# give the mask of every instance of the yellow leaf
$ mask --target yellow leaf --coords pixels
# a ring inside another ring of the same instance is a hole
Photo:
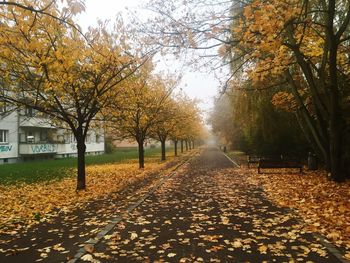
[[[135,232],[131,233],[131,235],[130,239],[133,240],[137,238],[138,237],[137,233],[133,233]]]
[[[267,246],[263,245],[261,247],[260,245],[258,249],[261,254],[266,254],[267,252],[267,248],[268,250]]]
[[[242,245],[241,241],[234,241],[232,245],[233,245],[234,248],[238,248],[242,247]]]

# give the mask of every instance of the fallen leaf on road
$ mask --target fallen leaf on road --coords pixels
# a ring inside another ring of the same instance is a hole
[[[138,237],[137,233],[133,233],[135,232],[131,233],[130,239],[133,240],[137,238]]]
[[[234,241],[232,245],[234,248],[238,248],[242,247],[242,245],[241,241]]]
[[[89,253],[93,253],[94,249],[94,246],[90,244],[88,244],[84,246],[85,251]]]
[[[258,249],[261,254],[266,254],[267,252],[267,246],[263,245],[261,247],[260,245]]]

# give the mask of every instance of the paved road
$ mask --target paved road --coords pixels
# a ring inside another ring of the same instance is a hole
[[[287,210],[276,207],[264,198],[262,190],[248,184],[239,169],[234,169],[232,163],[217,149],[212,148],[205,150],[177,172],[120,222],[95,245],[92,255],[85,255],[84,259],[93,262],[260,262],[339,262],[309,233],[303,232],[301,223]],[[92,201],[85,205],[79,207],[74,211],[64,212],[52,222],[43,223],[27,231],[11,237],[0,236],[0,262],[63,262],[75,255],[81,245],[87,240],[94,237],[104,226],[111,222],[114,216],[123,214],[127,208],[145,195],[162,178],[156,175],[130,186],[121,193],[114,193],[108,198]]]
[[[121,222],[100,242],[94,248],[93,258],[102,262],[264,262],[340,262],[332,255],[328,254],[327,250],[310,234],[303,231],[301,223],[287,210],[276,207],[263,197],[262,190],[246,183],[245,179],[226,157],[216,149],[206,149],[200,156],[196,158],[182,171],[171,178],[137,208],[132,213],[127,219]],[[92,259],[88,254],[84,259]]]

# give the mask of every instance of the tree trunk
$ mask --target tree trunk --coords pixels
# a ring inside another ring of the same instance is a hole
[[[326,164],[327,169],[328,171],[330,167],[329,158],[329,152],[328,148],[329,142],[328,143],[326,137],[322,132],[322,130],[317,129],[317,127],[314,123],[314,121],[310,113],[306,107],[297,89],[296,85],[290,72],[288,70],[284,73],[291,89],[291,91],[296,101],[299,106],[299,110],[300,116],[305,122],[309,132],[310,132],[311,137],[317,146],[319,150],[322,154],[322,156]]]
[[[341,126],[341,112],[339,104],[339,96],[337,72],[337,48],[338,50],[337,41],[333,33],[333,28],[329,28],[330,32],[330,45],[329,60],[330,82],[330,111],[329,134],[330,153],[331,173],[332,179],[338,182],[343,181],[345,178],[344,174],[341,170],[342,135]]]
[[[166,159],[166,147],[165,142],[166,142],[165,140],[161,140],[161,161],[165,161]]]
[[[186,151],[188,151],[188,142],[189,141],[185,140]]]
[[[340,116],[336,116],[331,109],[330,128],[330,153],[331,173],[332,179],[338,182],[340,182],[344,180],[344,175],[341,170],[341,138],[342,136],[338,118]],[[331,107],[332,109],[332,104]]]
[[[181,148],[181,153],[183,153],[184,149],[183,141],[182,139],[180,144]]]
[[[178,142],[177,140],[174,140],[174,152],[175,156],[178,156],[177,150],[177,146]]]
[[[144,168],[144,142],[143,140],[139,140],[138,143],[138,150],[139,164],[139,168],[142,169]]]
[[[76,137],[77,141],[77,149],[78,159],[77,157],[78,164],[77,185],[76,189],[77,191],[86,189],[86,182],[85,163],[85,154],[86,150],[85,139],[83,135],[82,134],[78,134]]]
[[[194,150],[195,146],[195,141],[192,141],[192,147]]]
[[[317,146],[317,144],[312,136],[312,134],[310,134],[309,130],[306,126],[305,122],[300,111],[301,110],[297,110],[295,114],[296,118],[297,121],[302,132],[302,133],[311,146],[314,152],[320,158],[323,156],[321,151],[320,150]]]

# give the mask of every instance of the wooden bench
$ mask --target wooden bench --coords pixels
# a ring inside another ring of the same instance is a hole
[[[302,173],[302,170],[303,166],[301,162],[294,160],[277,159],[273,160],[269,159],[260,159],[258,163],[258,173],[261,173],[261,169],[269,169],[267,168],[274,169],[281,169],[283,168],[300,169],[300,173]]]
[[[250,164],[258,164],[260,159],[260,157],[258,156],[252,155],[248,155],[247,158],[248,168],[250,168]]]
[[[282,160],[283,158],[283,156],[281,155],[276,155],[264,156],[252,155],[248,155],[247,158],[248,168],[250,168],[250,164],[258,164],[260,160],[260,159],[269,160]]]

